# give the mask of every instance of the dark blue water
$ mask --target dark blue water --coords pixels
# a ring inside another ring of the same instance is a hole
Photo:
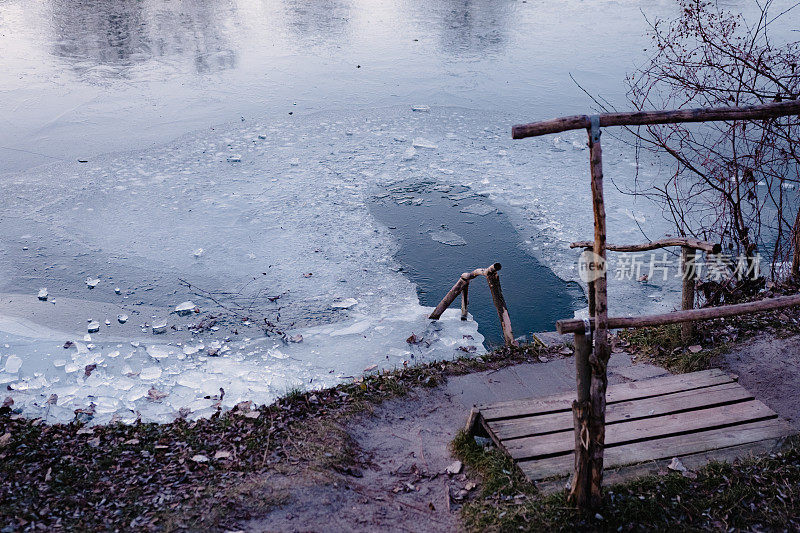
[[[584,294],[579,284],[564,281],[522,249],[519,234],[500,210],[486,214],[466,213],[461,210],[481,212],[494,208],[490,201],[465,187],[444,185],[431,182],[402,183],[378,194],[371,203],[371,210],[378,220],[388,226],[401,246],[396,258],[409,278],[416,284],[421,304],[435,307],[463,272],[500,262],[502,266],[500,277],[504,296],[507,303],[515,336],[519,337],[533,332],[553,330],[557,319],[571,318],[575,310],[587,306]],[[484,277],[471,281],[469,293],[469,310],[479,325],[479,330],[486,338],[487,345],[501,344],[503,339],[497,314]],[[465,245],[448,245],[433,239],[448,235],[439,232],[453,233],[462,238]],[[460,297],[452,304],[459,307]]]

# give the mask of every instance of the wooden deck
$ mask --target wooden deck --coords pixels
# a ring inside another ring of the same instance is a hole
[[[712,459],[727,460],[749,454],[768,451],[780,445],[794,431],[770,409],[736,382],[736,377],[717,369],[609,386],[607,392],[605,463],[607,481],[620,480],[644,473],[678,456],[688,468],[695,468]],[[470,414],[469,431],[488,435],[497,446],[509,453],[528,478],[533,481],[570,475],[573,469],[575,440],[571,407],[575,392],[562,395],[497,403],[476,407]]]

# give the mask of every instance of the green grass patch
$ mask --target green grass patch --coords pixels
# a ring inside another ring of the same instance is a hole
[[[781,452],[751,458],[730,464],[714,462],[697,471],[694,480],[672,471],[661,475],[650,475],[628,483],[605,488],[602,508],[590,513],[581,513],[568,504],[565,491],[547,495],[540,494],[534,485],[525,479],[509,458],[494,448],[482,448],[462,431],[452,443],[453,452],[483,480],[483,491],[462,508],[462,518],[467,531],[657,531],[800,530],[800,447],[797,440],[790,441]]]

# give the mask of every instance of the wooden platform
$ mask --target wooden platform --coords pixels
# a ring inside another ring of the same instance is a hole
[[[615,470],[619,480],[644,473],[678,456],[688,468],[695,468],[712,459],[727,460],[749,454],[768,451],[780,445],[794,431],[770,409],[736,382],[736,377],[717,369],[608,386],[607,396],[605,464],[607,481],[613,483]],[[528,478],[534,481],[569,475],[573,471],[575,441],[571,406],[575,392],[562,395],[497,403],[476,407],[471,413],[468,428],[471,432],[488,435],[497,446],[509,453]]]

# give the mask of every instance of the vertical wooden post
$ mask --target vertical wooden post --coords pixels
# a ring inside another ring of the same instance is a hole
[[[593,318],[595,315],[596,310],[595,291],[594,281],[588,281],[588,298],[589,316]]]
[[[463,288],[461,292],[462,299],[461,306],[461,320],[466,322],[468,314],[468,292],[469,284],[466,284]]]
[[[577,387],[577,400],[572,404],[573,412],[575,440],[574,474],[572,480],[569,498],[574,504],[581,508],[588,508],[591,503],[591,496],[590,492],[591,480],[589,449],[589,434],[591,369],[589,363],[589,359],[592,346],[591,333],[574,333],[576,375]]]
[[[683,277],[682,292],[682,310],[689,310],[694,308],[695,294],[696,265],[695,267],[696,249],[687,246],[683,246],[681,256],[681,268]],[[684,322],[681,326],[681,338],[684,343],[688,343],[693,339],[695,332],[694,322]]]
[[[594,255],[596,277],[594,281],[594,320],[595,324],[594,349],[589,358],[591,373],[589,400],[589,415],[586,425],[588,429],[586,437],[583,441],[586,445],[586,452],[576,454],[576,475],[588,469],[588,475],[575,476],[576,487],[572,490],[576,497],[574,503],[584,509],[600,506],[602,495],[601,490],[603,475],[603,451],[605,436],[605,418],[607,379],[606,369],[610,353],[608,336],[607,294],[605,264],[606,228],[603,187],[602,152],[600,137],[599,117],[593,116],[590,120],[589,137],[591,184],[594,219]],[[588,494],[588,497],[576,498],[582,494]],[[584,486],[588,480],[589,486]]]
[[[510,318],[500,285],[499,276],[496,272],[500,270],[500,263],[496,263],[487,269],[486,274],[488,284],[500,321],[506,346],[514,346],[518,345],[514,338],[512,330]]]

